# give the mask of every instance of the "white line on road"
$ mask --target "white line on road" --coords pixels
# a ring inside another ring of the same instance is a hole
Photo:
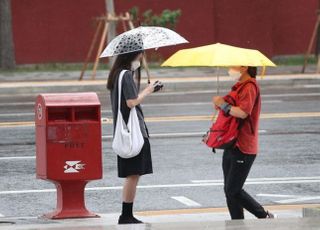
[[[256,194],[256,196],[262,197],[266,197],[283,198],[290,198],[288,199],[281,200],[277,201],[274,202],[278,203],[283,204],[291,203],[295,203],[305,201],[316,200],[320,200],[320,196],[303,196],[293,195],[275,194]]]
[[[295,203],[305,201],[316,200],[320,200],[320,196],[306,196],[304,197],[296,198],[283,200],[277,201],[274,202],[282,204],[291,203]]]
[[[320,93],[289,93],[285,94],[276,94],[262,95],[262,98],[266,97],[270,97],[268,98],[273,97],[298,97],[296,96],[300,97],[313,96],[320,96]]]
[[[320,84],[312,84],[314,85],[311,84],[307,84],[302,86],[305,88],[320,88]]]
[[[156,107],[167,107],[188,106],[203,106],[205,105],[210,106],[213,104],[210,102],[182,102],[180,103],[167,103],[143,104],[142,106],[143,108]],[[0,114],[0,117],[17,117],[30,116],[34,116],[34,113],[28,113],[30,112],[26,113],[6,113]],[[261,102],[264,104],[282,103],[284,101],[280,100],[265,100]],[[7,106],[12,105],[16,106],[21,105],[25,105],[25,103],[0,103],[0,106]],[[112,110],[103,110],[100,112],[105,113],[112,113]]]
[[[164,92],[157,94],[150,94],[153,96],[174,96],[185,95],[204,94],[216,94],[216,90],[201,90],[197,91],[193,91],[175,92]],[[289,93],[285,94],[261,94],[262,98],[267,97],[287,97],[306,96],[320,96],[320,93]],[[229,92],[229,90],[220,90],[220,92]]]
[[[297,97],[302,96],[300,97],[313,96],[320,96],[320,93],[289,93],[285,94],[268,94],[262,95],[262,98],[268,98],[277,97],[275,98],[284,97]],[[204,94],[214,93],[217,91],[211,90],[206,90],[202,91],[196,91],[176,92],[171,92],[156,94],[153,96],[157,96],[159,95],[164,96],[183,95]],[[144,104],[144,107],[160,106],[175,106],[182,105],[180,106],[189,105],[201,105],[201,103],[208,104],[212,104],[208,102],[194,102],[192,103],[170,103],[156,104],[158,103],[152,104]],[[34,102],[13,102],[11,103],[0,103],[0,106],[9,106],[28,105],[34,105]],[[280,103],[283,101],[279,100],[264,100],[266,101],[262,101],[262,103]],[[111,112],[111,110],[105,110],[107,111],[102,111],[105,112]],[[27,115],[32,114],[30,113],[26,113]],[[223,92],[225,91],[220,91]]]
[[[312,177],[282,177],[264,178],[249,178],[245,181],[249,182],[264,181],[283,181],[300,180],[320,180],[320,176],[314,176]],[[213,183],[220,182],[223,180],[191,180],[192,183]]]
[[[36,103],[34,102],[8,102],[4,103],[0,103],[0,106],[18,106],[29,105],[27,106],[32,105],[33,105]]]
[[[284,101],[282,100],[262,100],[262,104],[264,104],[269,103],[267,104],[271,103],[269,104],[274,103],[281,103]]]
[[[292,195],[276,194],[256,194],[256,196],[261,197],[269,197],[284,198],[294,198],[301,197],[296,195]]]
[[[151,104],[145,104],[141,106],[146,107],[151,107],[166,106],[164,107],[171,106],[189,106],[206,105],[212,105],[212,102],[187,102],[183,103],[167,103]],[[264,103],[281,103],[284,101],[280,100],[265,100],[261,102]]]
[[[180,106],[193,106],[212,105],[212,102],[183,102],[179,103],[164,103],[146,104],[142,104],[142,106],[143,108],[148,107],[162,107],[160,106],[166,107],[175,106],[173,107]],[[262,103],[281,103],[284,101],[280,100],[264,100],[266,101],[262,101]]]
[[[214,90],[203,90],[198,91],[193,91],[175,92],[164,92],[157,94],[151,94],[151,96],[168,96],[181,95],[185,95],[204,94],[214,94],[217,92]],[[307,96],[320,96],[320,93],[289,93],[285,94],[261,94],[262,98],[267,97],[288,97]],[[229,90],[223,90],[219,92],[229,92]]]
[[[186,91],[181,91],[165,92],[161,92],[157,94],[153,94],[149,95],[154,97],[157,96],[167,96],[182,95],[186,95],[203,94],[213,94],[217,93],[217,90],[215,89],[213,90],[202,90]],[[228,92],[231,90],[220,90],[220,92]]]
[[[205,134],[205,132],[191,132],[189,133],[164,133],[154,134],[150,134],[151,139],[152,138],[165,137],[188,137],[201,136]],[[104,140],[108,139],[112,139],[114,137],[111,135],[106,135],[102,136],[103,141]]]
[[[21,160],[30,159],[34,159],[37,157],[33,156],[17,156],[13,157],[0,157],[0,160]]]
[[[268,180],[259,180],[259,178],[252,178],[249,180],[244,184],[249,185],[259,185],[282,184],[293,184],[316,183],[320,183],[320,179],[298,179],[294,180],[282,178],[263,178]],[[140,189],[144,189],[167,188],[174,188],[203,187],[222,186],[223,184],[223,180],[216,180],[219,182],[209,183],[199,183],[177,184],[170,184],[148,185],[141,185],[137,187]],[[35,193],[39,193],[54,192],[57,190],[53,189],[40,189],[38,190],[20,190],[4,191],[0,191],[0,195],[18,194]],[[112,190],[121,190],[123,186],[115,186],[111,187],[92,187],[86,188],[87,191],[91,191]]]
[[[185,205],[189,207],[201,207],[201,204],[198,203],[184,196],[172,196],[174,197],[170,197],[175,200],[176,200]]]
[[[36,114],[34,113],[3,113],[5,114],[0,114],[0,117],[14,117],[15,115],[15,117],[19,116],[17,117],[29,116],[33,116]]]
[[[168,137],[189,137],[202,136],[206,133],[204,131],[202,132],[193,132],[175,133],[158,133],[152,134],[151,132],[150,136],[151,138]],[[111,139],[114,137],[111,135],[105,135],[101,137],[104,139]],[[259,133],[267,133],[267,131],[265,130],[259,130]]]

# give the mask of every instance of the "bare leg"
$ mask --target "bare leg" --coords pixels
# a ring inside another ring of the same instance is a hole
[[[118,222],[120,224],[137,224],[142,223],[140,220],[136,219],[133,215],[133,205],[136,193],[136,189],[140,176],[138,175],[131,175],[126,178],[124,183],[123,190],[123,194],[122,213]]]
[[[140,177],[139,175],[130,175],[132,176],[128,176],[125,180],[123,188],[123,202],[129,203],[133,203],[135,198],[136,190],[137,185]]]

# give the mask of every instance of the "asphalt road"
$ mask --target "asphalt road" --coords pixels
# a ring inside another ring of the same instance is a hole
[[[186,92],[165,91],[151,96],[145,102],[143,107],[149,129],[152,135],[151,144],[154,169],[154,174],[142,177],[134,210],[155,210],[178,209],[197,207],[226,207],[222,186],[221,152],[214,154],[200,142],[201,136],[210,126],[209,118],[213,111],[210,102],[215,90],[203,92],[190,90]],[[275,86],[262,89],[263,106],[260,127],[260,152],[250,174],[246,189],[263,204],[283,204],[320,203],[320,144],[320,85],[301,85],[293,87]],[[35,179],[35,163],[34,126],[28,122],[33,121],[33,106],[36,95],[6,95],[0,94],[0,214],[4,216],[38,216],[54,209],[56,200],[54,187],[50,182]],[[89,183],[86,198],[88,209],[101,213],[110,213],[119,212],[121,208],[121,190],[122,180],[117,178],[116,157],[111,150],[111,124],[107,122],[103,124],[103,163],[104,175],[102,180]],[[111,117],[109,100],[107,92],[98,92],[103,107],[102,116],[107,119]]]

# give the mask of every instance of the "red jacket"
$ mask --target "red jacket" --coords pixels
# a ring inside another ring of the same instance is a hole
[[[255,78],[251,78],[251,79],[247,81],[251,81],[255,83],[257,87],[252,84],[246,84],[243,89],[240,90],[239,94],[235,96],[237,106],[246,113],[248,114],[247,120],[245,119],[241,129],[240,129],[236,145],[243,153],[248,154],[257,154],[259,150],[258,138],[259,124],[259,120],[261,108],[261,103],[260,90]],[[235,90],[246,82],[238,82],[233,86],[233,90]],[[235,91],[232,91],[228,94],[230,95]]]

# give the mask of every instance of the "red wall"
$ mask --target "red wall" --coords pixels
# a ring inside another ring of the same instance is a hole
[[[94,30],[92,18],[103,14],[105,10],[104,1],[88,0],[12,0],[13,24],[13,31],[16,56],[16,60],[18,64],[28,63],[63,62],[81,62],[84,58],[90,43],[92,34]]]
[[[211,43],[220,42],[245,47],[258,49],[270,56],[285,54],[297,54],[305,52],[309,41],[316,18],[317,0],[253,0],[186,0],[182,1],[164,0],[115,0],[115,8],[118,13],[126,11],[134,6],[138,6],[141,12],[150,9],[159,14],[163,9],[181,9],[182,13],[176,30],[191,42],[189,44],[166,48],[162,48],[158,51],[165,57],[182,48],[203,45]],[[13,22],[13,29],[17,63],[76,62],[82,62],[85,57],[93,35],[94,29],[93,17],[102,15],[105,10],[104,0],[12,0]]]

